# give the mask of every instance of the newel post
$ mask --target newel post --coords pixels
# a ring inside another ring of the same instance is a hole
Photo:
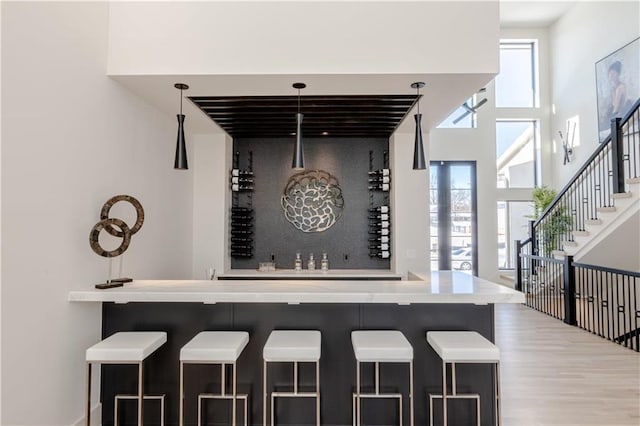
[[[522,276],[521,272],[522,268],[522,260],[520,256],[522,248],[521,240],[515,240],[515,251],[514,255],[515,265],[515,290],[522,291]]]
[[[623,139],[621,121],[621,117],[616,117],[611,120],[611,133],[612,155],[612,170],[613,174],[612,178],[613,182],[613,193],[621,193],[625,192],[624,185],[625,185],[624,170],[624,166]]]
[[[577,301],[576,296],[576,292],[575,269],[573,263],[573,256],[568,255],[564,257],[563,273],[564,277],[564,322],[570,325],[577,325],[577,320],[576,307]]]

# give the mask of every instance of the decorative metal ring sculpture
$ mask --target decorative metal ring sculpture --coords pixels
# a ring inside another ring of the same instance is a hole
[[[109,214],[110,210],[117,202],[124,201],[128,202],[135,208],[137,216],[134,226],[130,228],[131,235],[137,234],[144,222],[144,211],[140,202],[134,197],[127,195],[118,195],[109,199],[103,206],[101,210],[100,219],[103,220],[109,218]],[[110,225],[104,228],[110,235],[118,237],[123,237],[123,232],[117,230],[112,226]]]
[[[144,222],[144,211],[140,202],[134,197],[127,195],[118,195],[111,198],[103,205],[100,215],[101,220],[95,224],[90,233],[89,240],[92,250],[98,255],[109,258],[118,256],[122,254],[128,249],[132,236],[139,231]],[[125,201],[131,203],[135,209],[137,214],[136,222],[131,228],[121,219],[108,217],[111,208],[119,201]],[[107,251],[99,244],[99,234],[103,229],[112,236],[123,238],[120,246],[113,250]]]
[[[288,181],[285,187],[281,202],[285,217],[290,223],[303,232],[322,232],[328,229],[336,223],[342,215],[344,207],[344,201],[341,188],[336,177],[325,171],[315,170],[316,171],[303,172],[293,175]]]
[[[125,252],[129,246],[132,234],[130,229],[123,220],[115,218],[107,218],[109,219],[104,219],[95,224],[90,233],[90,246],[95,253],[101,256],[110,258],[119,256]],[[99,232],[104,229],[106,230],[113,227],[114,225],[120,229],[119,233],[123,235],[122,241],[119,247],[113,250],[109,251],[102,248],[99,243]]]

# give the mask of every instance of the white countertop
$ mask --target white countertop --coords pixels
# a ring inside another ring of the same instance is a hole
[[[356,279],[402,279],[403,275],[388,270],[358,269],[332,269],[324,272],[318,269],[312,271],[305,269],[298,271],[290,269],[279,269],[269,272],[263,272],[253,269],[238,269],[230,270],[216,276],[220,279],[228,278],[233,279],[248,279],[252,278],[259,279],[272,279],[276,280],[285,279],[303,279],[308,280],[315,277],[319,279],[333,278]]]
[[[69,292],[68,300],[72,302],[113,302],[117,303],[140,302],[199,302],[208,304],[219,303],[389,303],[399,304],[434,303],[457,303],[480,304],[507,303],[524,303],[525,299],[524,294],[504,286],[459,272],[441,271],[433,272],[427,280],[420,274],[408,274],[414,278],[423,278],[423,280],[401,281],[370,280],[366,281],[340,280],[211,280],[140,280],[125,284],[121,287],[105,290],[92,289]]]

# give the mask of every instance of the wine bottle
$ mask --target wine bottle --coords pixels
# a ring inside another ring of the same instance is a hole
[[[232,177],[246,177],[253,176],[253,172],[252,171],[236,169],[232,169],[231,173]]]
[[[385,205],[380,206],[367,209],[370,212],[389,213],[389,206]]]
[[[379,184],[369,185],[368,189],[371,190],[376,190],[389,191],[390,185],[387,183],[383,183]]]
[[[253,240],[252,238],[238,237],[231,237],[231,242],[249,243],[253,242]]]
[[[379,220],[388,221],[389,219],[389,215],[386,213],[381,213],[383,214],[374,215],[370,215],[368,216],[369,220]]]
[[[250,258],[248,257],[253,257],[253,253],[251,252],[239,252],[231,251],[231,256],[234,257],[245,257]]]
[[[232,229],[231,232],[232,235],[252,235],[254,231],[248,230]]]
[[[253,178],[243,177],[237,177],[235,176],[231,178],[232,185],[233,184],[253,184]]]
[[[390,257],[390,252],[388,251],[374,251],[376,252],[370,251],[369,256],[372,257],[377,257],[381,258],[386,259]]]
[[[388,236],[389,234],[390,233],[388,228],[384,228],[382,229],[371,230],[367,233],[374,235],[378,234],[376,235]]]
[[[249,190],[253,190],[254,189],[253,186],[246,184],[232,184],[231,187],[234,192]]]
[[[383,243],[379,245],[369,245],[369,250],[380,251],[389,251],[389,244],[387,243]]]
[[[251,251],[253,248],[253,246],[249,245],[236,245],[232,244],[231,246],[231,250],[234,251]]]
[[[249,222],[235,222],[231,224],[233,230],[234,229],[241,229],[252,228],[253,226],[253,224]]]
[[[377,221],[375,222],[370,222],[369,226],[371,227],[380,228],[389,228],[390,226],[390,222],[388,221]]]
[[[388,176],[390,175],[390,171],[388,168],[383,168],[385,169],[373,170],[375,171],[370,171],[367,173],[371,176]]]
[[[389,243],[389,236],[387,235],[383,235],[381,236],[376,237],[372,238],[369,238],[369,242],[388,243]]]
[[[252,208],[244,207],[233,207],[231,208],[232,212],[237,212],[250,213],[254,212]]]
[[[387,185],[390,181],[390,180],[389,176],[382,176],[378,177],[369,177],[368,182],[373,184],[374,183],[387,183]]]

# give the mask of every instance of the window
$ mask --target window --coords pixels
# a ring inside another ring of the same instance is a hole
[[[475,95],[465,101],[465,104],[459,107],[437,126],[439,128],[477,128],[476,117],[476,113],[469,109],[475,105],[476,99]]]
[[[528,223],[534,212],[533,203],[525,201],[501,201],[497,203],[498,225],[498,233],[497,237],[498,247],[498,265],[499,269],[512,269],[515,267],[514,254],[514,240],[525,241],[528,237]]]
[[[537,81],[537,43],[533,41],[517,41],[501,41],[500,46],[500,72],[495,79],[495,102],[497,108],[508,107],[530,108],[538,106]]]
[[[431,270],[459,270],[477,275],[477,222],[476,175],[475,162],[461,161],[431,161],[430,166],[430,190],[431,266]]]
[[[534,120],[496,120],[497,175],[497,188],[534,188],[538,182],[537,155],[538,122]]]

